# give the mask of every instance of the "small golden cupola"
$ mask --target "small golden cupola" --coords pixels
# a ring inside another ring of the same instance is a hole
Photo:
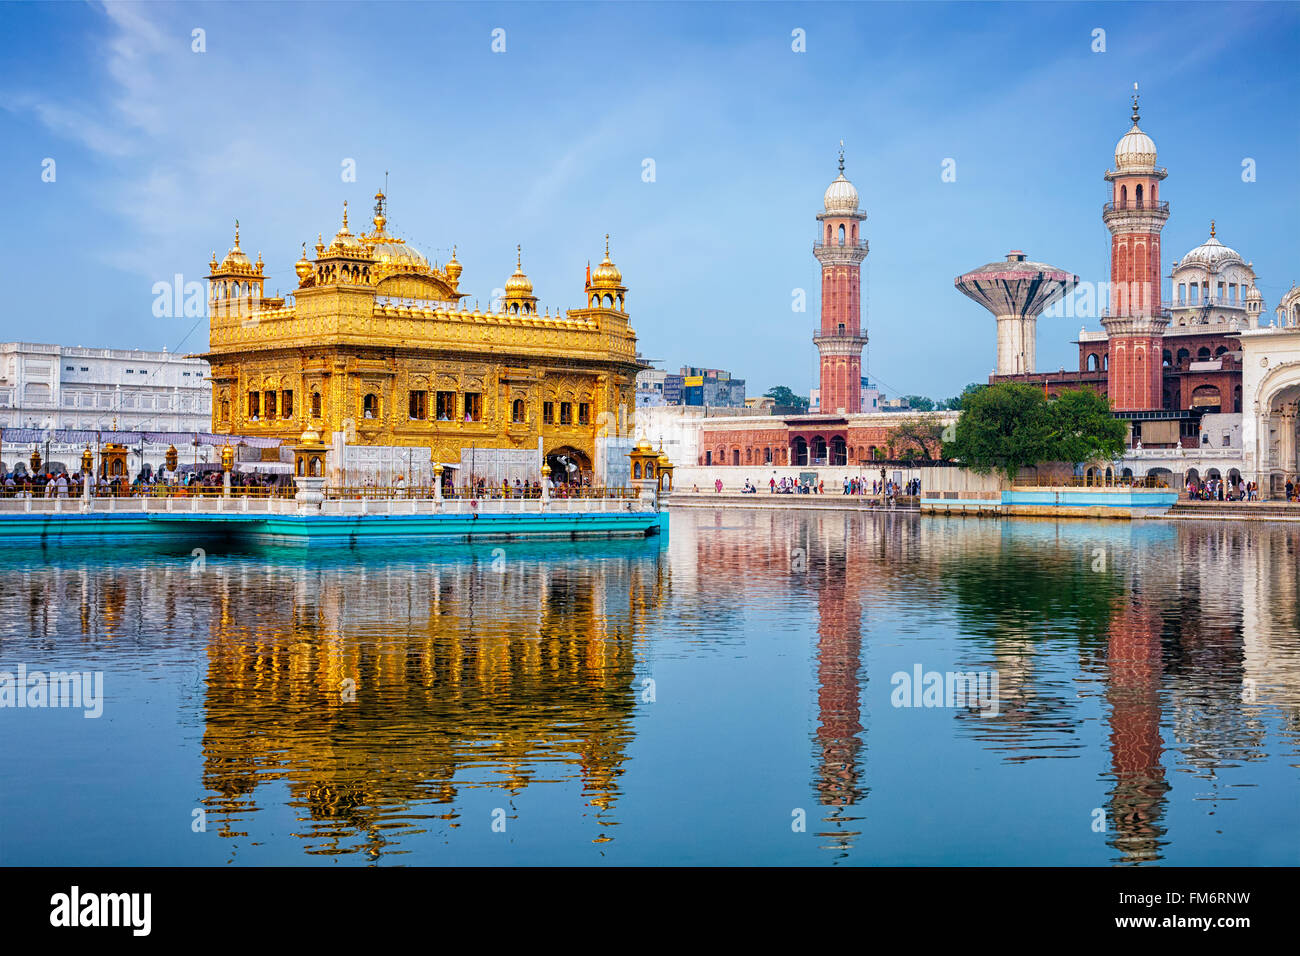
[[[588,302],[590,308],[616,309],[624,312],[624,297],[627,290],[622,284],[622,274],[609,257],[609,235],[606,234],[605,257],[591,273],[587,286]]]
[[[314,268],[311,262],[306,256],[306,242],[302,243],[302,253],[300,258],[295,264],[295,271],[298,278],[300,287],[310,286],[312,277],[314,273]]]
[[[349,229],[347,203],[345,199],[341,227],[336,234],[329,247],[329,253],[357,253],[368,257],[368,250],[365,243],[358,237],[352,234]]]
[[[264,282],[264,265],[260,253],[256,263],[251,262],[240,246],[240,227],[237,219],[235,223],[234,243],[219,265],[213,252],[210,263],[209,288],[209,301],[213,314],[248,311],[261,302]]]
[[[446,264],[444,271],[452,286],[453,292],[457,289],[459,279],[463,272],[463,268],[456,258],[456,246],[453,246],[452,258]]]
[[[509,314],[518,314],[535,315],[537,298],[533,294],[533,287],[531,282],[522,271],[521,256],[521,246],[517,246],[517,264],[515,272],[506,280],[503,310]]]
[[[371,273],[374,259],[367,244],[359,237],[352,234],[349,228],[347,204],[345,200],[341,227],[325,250],[320,255],[316,264],[316,274],[315,285],[336,284],[370,285],[372,281]]]

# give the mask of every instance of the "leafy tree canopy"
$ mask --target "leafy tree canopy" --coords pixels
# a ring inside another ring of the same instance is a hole
[[[1020,469],[1048,462],[1065,462],[1074,465],[1100,459],[1111,459],[1122,453],[1126,432],[1125,423],[1111,416],[1108,399],[1090,390],[1066,390],[1050,403],[1038,387],[1014,383],[1001,383],[965,391],[962,400],[962,413],[956,425],[954,438],[943,447],[945,457],[957,458],[977,473],[986,474],[996,469],[1013,481]]]
[[[771,398],[776,406],[806,410],[810,404],[808,399],[793,392],[788,386],[778,385],[771,388],[765,393],[764,397]]]

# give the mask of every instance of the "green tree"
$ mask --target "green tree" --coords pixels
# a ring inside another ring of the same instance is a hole
[[[1049,446],[1052,427],[1051,417],[1043,392],[1037,387],[1013,383],[999,383],[962,394],[962,413],[957,423],[953,440],[943,446],[944,457],[958,459],[967,467],[981,475],[997,469],[1013,481],[1019,469],[1053,459]]]
[[[886,444],[890,451],[890,457],[908,461],[920,458],[928,461],[935,460],[936,454],[942,447],[942,426],[932,423],[925,419],[918,417],[905,419],[886,433]]]
[[[971,383],[966,386],[961,394],[945,401],[939,403],[936,407],[942,410],[949,410],[960,411],[964,406],[964,402],[969,396],[982,389],[988,386],[982,383]]]
[[[911,410],[920,411],[930,411],[934,410],[936,406],[934,401],[926,396],[916,395],[908,395],[903,397],[908,404]]]
[[[784,385],[778,385],[771,388],[765,393],[764,397],[771,398],[777,407],[793,408],[801,412],[806,411],[809,405],[809,400],[795,393],[788,387]]]
[[[1125,423],[1111,414],[1111,405],[1107,398],[1089,389],[1073,389],[1064,391],[1049,404],[1051,431],[1049,445],[1053,459],[1075,465],[1097,460],[1112,460],[1123,454],[1127,432]]]

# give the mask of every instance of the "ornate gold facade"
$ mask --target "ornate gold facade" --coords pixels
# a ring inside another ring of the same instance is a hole
[[[237,223],[234,245],[220,264],[213,254],[210,273],[210,346],[204,357],[211,365],[214,432],[279,437],[292,443],[309,427],[326,437],[342,432],[348,444],[430,446],[435,461],[457,461],[463,448],[536,449],[541,438],[546,454],[573,453],[586,471],[592,467],[598,430],[630,427],[637,370],[636,337],[625,309],[626,288],[606,246],[605,259],[587,275],[584,309],[539,313],[532,287],[519,262],[496,312],[466,309],[459,286],[462,268],[455,255],[441,267],[386,230],[385,196],[378,193],[371,232],[356,237],[349,231],[346,204],[341,228],[328,245],[318,236],[313,260],[304,253],[295,266],[299,284],[292,300],[264,297],[263,259],[251,262],[240,248]]]

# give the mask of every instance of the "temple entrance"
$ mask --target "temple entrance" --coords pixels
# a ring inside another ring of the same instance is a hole
[[[563,446],[547,453],[545,461],[551,470],[550,478],[553,484],[565,483],[570,484],[590,483],[592,479],[591,459],[578,450],[569,446]]]

